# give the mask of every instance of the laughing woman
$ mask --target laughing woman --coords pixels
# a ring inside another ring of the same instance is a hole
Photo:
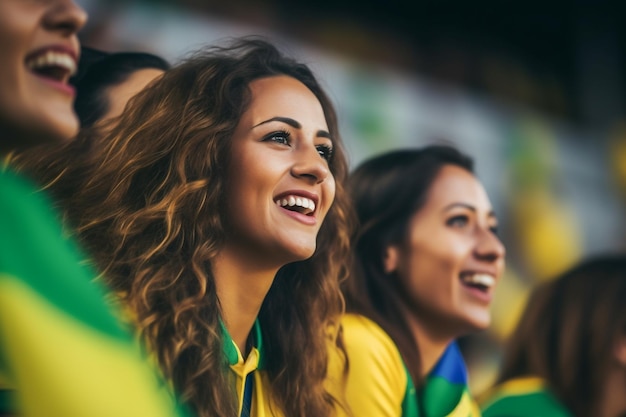
[[[73,163],[49,188],[63,188],[63,182],[82,178],[79,195],[60,195],[68,220],[77,227],[79,236],[104,272],[105,281],[118,293],[140,335],[174,388],[199,416],[330,416],[335,402],[324,386],[328,344],[336,339],[327,329],[337,322],[342,306],[338,280],[341,262],[348,252],[347,201],[342,184],[347,170],[333,106],[308,67],[280,53],[274,45],[260,39],[238,39],[234,44],[198,52],[168,71],[163,77],[133,98],[116,126],[102,136],[89,137],[93,150],[80,166]]]
[[[106,291],[91,280],[96,276],[93,270],[81,264],[84,257],[75,244],[64,236],[57,215],[46,196],[38,192],[28,178],[15,172],[15,168],[3,166],[0,175],[0,415],[81,417],[88,416],[173,416],[172,404],[159,383],[154,369],[139,355],[133,338],[117,320],[118,313],[111,311],[105,300]],[[86,13],[70,0],[27,1],[23,0],[1,0],[0,5],[0,51],[4,59],[0,72],[0,156],[38,144],[58,144],[69,141],[78,131],[78,121],[72,109],[74,90],[67,83],[75,67],[79,48],[77,32],[86,21]]]
[[[348,184],[358,215],[359,229],[354,241],[354,267],[345,287],[348,315],[341,321],[349,367],[346,386],[347,404],[355,415],[375,417],[451,416],[466,417],[479,414],[476,403],[468,393],[465,366],[455,341],[458,337],[487,327],[490,321],[489,307],[495,285],[502,275],[504,264],[504,248],[496,234],[497,221],[486,192],[472,172],[472,161],[452,147],[432,146],[421,149],[392,151],[366,161],[352,173]],[[340,383],[342,377],[336,377],[333,382]]]

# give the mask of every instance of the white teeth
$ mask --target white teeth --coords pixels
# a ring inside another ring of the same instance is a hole
[[[284,198],[277,200],[276,203],[278,206],[285,207],[289,206],[290,207],[301,207],[304,209],[303,214],[309,214],[315,211],[315,202],[308,198],[300,196],[295,196],[291,195]]]
[[[475,284],[482,285],[488,288],[494,286],[496,281],[493,276],[486,274],[469,274],[464,276],[463,277],[463,281],[469,283]]]
[[[29,69],[35,69],[54,66],[64,68],[69,72],[70,76],[75,74],[77,67],[76,61],[69,54],[57,51],[47,51],[46,53],[37,56],[27,61],[26,65],[27,65]]]

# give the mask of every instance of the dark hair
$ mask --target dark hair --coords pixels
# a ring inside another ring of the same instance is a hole
[[[516,329],[507,342],[502,369],[497,382],[501,382],[518,377],[532,375],[545,379],[554,394],[575,417],[598,415],[600,396],[605,388],[606,378],[611,365],[613,347],[619,337],[626,336],[626,254],[597,256],[583,261],[555,279],[540,285],[532,292]]]
[[[75,226],[81,240],[103,272],[103,279],[118,293],[135,316],[139,333],[154,352],[164,373],[181,396],[199,416],[234,416],[237,410],[225,370],[219,301],[210,264],[228,237],[224,224],[230,214],[223,202],[228,191],[228,165],[231,158],[231,138],[251,99],[250,82],[262,78],[285,74],[303,83],[319,100],[333,141],[333,158],[328,162],[336,184],[335,199],[318,233],[316,251],[310,259],[285,265],[279,270],[258,314],[263,333],[264,369],[268,372],[273,403],[289,416],[323,416],[331,414],[335,401],[324,387],[328,358],[328,342],[337,340],[328,328],[336,328],[344,305],[338,282],[346,273],[345,260],[349,254],[349,201],[343,184],[347,175],[347,161],[340,137],[334,106],[308,66],[281,53],[273,44],[257,38],[243,38],[226,47],[216,46],[197,52],[165,73],[152,87],[135,95],[132,107],[121,116],[117,124],[101,136],[97,129],[86,129],[51,162],[51,153],[15,161],[47,185],[59,200],[70,224]]]
[[[78,73],[72,78],[71,82],[76,88],[77,94],[74,104],[74,108],[79,118],[81,128],[89,127],[99,120],[108,110],[109,104],[105,93],[108,88],[121,84],[135,71],[152,68],[167,71],[171,66],[165,59],[151,53],[130,51],[111,53],[84,46],[81,49],[81,55],[78,66]]]
[[[425,203],[432,184],[441,168],[446,165],[457,165],[473,173],[473,161],[450,145],[431,145],[423,148],[395,150],[369,159],[356,168],[348,179],[348,189],[353,201],[358,219],[358,230],[353,239],[353,270],[343,287],[348,311],[362,314],[379,324],[393,339],[410,371],[415,384],[419,386],[421,381],[419,352],[402,311],[404,300],[399,280],[393,279],[385,271],[383,262],[385,250],[389,245],[404,242],[411,218]]]

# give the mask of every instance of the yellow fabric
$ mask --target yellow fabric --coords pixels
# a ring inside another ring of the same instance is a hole
[[[458,417],[477,416],[481,415],[480,409],[475,399],[468,395],[464,395],[455,410],[445,417]]]
[[[245,361],[237,345],[231,340],[232,343],[238,354],[238,359],[237,363],[230,366],[233,375],[235,379],[239,406],[238,411],[240,415],[243,406],[244,388],[245,377],[253,371],[254,382],[252,404],[250,417],[284,417],[283,413],[277,406],[272,404],[270,392],[270,384],[266,374],[263,370],[258,369],[260,358],[260,353],[258,349],[253,347]]]
[[[483,395],[482,394],[480,403],[484,416],[498,417],[573,417],[569,410],[555,397],[549,388],[545,380],[534,376],[525,376],[508,380],[494,387]]]
[[[513,396],[535,391],[540,391],[546,389],[545,380],[538,377],[530,376],[528,377],[523,377],[509,380],[495,386],[490,389],[479,397],[479,402],[485,405],[489,403],[494,402],[502,396]]]
[[[162,394],[161,388],[153,368],[136,366],[138,355],[123,344],[96,331],[58,309],[21,282],[3,274],[0,278],[0,328],[7,334],[0,334],[5,352],[12,359],[10,380],[20,387],[17,393],[24,415],[52,417],[82,416],[99,417],[172,416],[174,406]],[[93,373],[87,376],[81,371],[86,367],[93,369]],[[113,399],[106,393],[117,393]],[[63,378],[64,384],[54,383]],[[19,307],[28,304],[28,310]],[[41,345],[41,341],[46,341],[45,347]]]
[[[331,362],[328,389],[335,397],[340,399],[344,398],[354,416],[381,417],[400,417],[402,413],[402,405],[407,386],[407,376],[400,353],[390,337],[374,322],[362,316],[347,314],[342,319],[344,342],[349,362],[349,368],[344,387],[342,381],[344,377],[340,374],[342,366],[337,365],[342,359],[331,358]],[[338,414],[343,417],[350,415],[348,411],[339,409]],[[331,355],[338,355],[336,351],[331,350]]]

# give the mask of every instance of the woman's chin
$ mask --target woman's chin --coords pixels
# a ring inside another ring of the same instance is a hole
[[[314,254],[316,248],[314,244],[312,247],[308,246],[300,246],[296,248],[292,248],[294,249],[288,252],[290,253],[289,259],[290,259],[287,263],[303,261],[310,259]]]
[[[482,331],[486,330],[490,327],[491,323],[491,318],[489,314],[485,317],[472,317],[467,323],[468,333],[473,333]]]

